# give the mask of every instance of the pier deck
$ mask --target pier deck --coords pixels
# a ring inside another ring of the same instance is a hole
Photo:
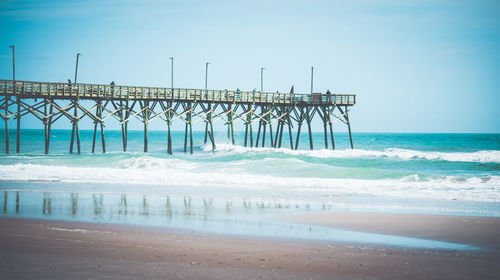
[[[76,83],[78,84],[24,81],[16,81],[15,85],[16,89],[14,94],[14,85],[12,80],[0,80],[0,95],[5,96],[12,96],[24,98],[80,99],[123,100],[150,100],[163,101],[168,100],[179,101],[234,103],[276,104],[299,105],[342,105],[350,106],[354,105],[356,96],[352,94],[336,94],[328,95],[320,93],[304,94],[253,91],[198,89],[178,88],[129,86]]]
[[[291,149],[298,149],[302,123],[307,122],[310,148],[313,149],[311,130],[311,122],[317,114],[324,123],[325,148],[328,148],[331,139],[332,150],[335,146],[332,124],[339,120],[348,126],[351,145],[353,147],[348,111],[356,102],[356,96],[352,94],[326,94],[320,93],[306,94],[248,91],[129,86],[76,83],[78,84],[28,81],[0,80],[0,117],[5,121],[6,141],[6,153],[9,153],[8,125],[10,117],[17,120],[16,152],[20,151],[20,122],[23,115],[32,114],[41,121],[45,128],[45,153],[49,150],[51,124],[63,117],[67,118],[72,124],[72,134],[69,153],[73,153],[74,139],[76,135],[77,149],[80,154],[80,144],[78,122],[84,117],[90,117],[94,122],[94,135],[92,152],[95,152],[96,134],[99,126],[101,131],[102,152],[105,152],[104,121],[110,117],[116,118],[122,127],[123,151],[127,149],[127,123],[133,118],[137,118],[144,123],[144,151],[147,152],[147,137],[148,123],[158,117],[167,123],[168,137],[167,151],[172,154],[170,127],[175,118],[185,122],[185,132],[184,151],[187,151],[188,139],[191,154],[193,150],[192,127],[194,116],[202,119],[205,123],[205,142],[210,140],[215,150],[215,143],[213,136],[213,123],[219,120],[226,121],[228,132],[228,139],[234,144],[233,124],[240,119],[245,124],[245,138],[244,145],[252,147],[265,146],[266,127],[269,127],[270,147],[281,147],[283,128],[287,125]],[[259,123],[256,142],[254,143],[253,122]],[[292,135],[294,123],[297,127],[295,146]],[[96,102],[92,106],[86,107],[82,100]],[[275,134],[273,132],[273,123],[277,123]]]

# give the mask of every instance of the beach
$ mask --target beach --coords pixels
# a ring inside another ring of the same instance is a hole
[[[500,256],[498,235],[493,233],[500,231],[500,219],[479,217],[432,216],[377,214],[318,214],[288,218],[296,222],[306,220],[314,224],[332,225],[390,234],[403,233],[424,238],[440,238],[448,241],[463,242],[482,247],[482,249],[463,251],[404,248],[369,244],[244,237],[219,234],[211,234],[159,227],[55,221],[35,219],[0,217],[0,240],[0,273],[3,279],[107,279],[111,278],[130,279],[497,279],[497,266]]]
[[[27,0],[0,3],[1,24],[0,73],[0,280],[195,279],[269,279],[410,280],[414,279],[477,280],[500,279],[500,66],[500,1],[258,1],[96,1]]]
[[[195,154],[184,154],[182,146],[173,146],[174,155],[165,153],[165,132],[150,132],[150,153],[140,152],[142,133],[130,132],[130,151],[120,152],[120,132],[110,131],[107,135],[110,149],[105,153],[90,153],[85,145],[81,155],[67,154],[66,140],[70,130],[52,131],[53,152],[43,155],[43,130],[23,130],[21,135],[27,148],[19,154],[0,155],[0,279],[368,279],[496,279],[497,264],[500,259],[500,194],[500,134],[354,134],[360,149],[349,149],[340,145],[336,150],[308,150],[308,143],[304,140],[298,150],[242,147],[242,143],[224,144],[226,134],[215,134],[217,149],[203,143],[203,134],[196,135]],[[174,132],[174,143],[181,143],[185,133]],[[82,139],[92,139],[92,131],[82,131]],[[339,143],[346,143],[346,134],[339,134]],[[316,132],[313,137],[320,142],[322,135]]]

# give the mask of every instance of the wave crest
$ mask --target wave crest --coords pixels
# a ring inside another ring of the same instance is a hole
[[[500,176],[489,176],[465,178],[460,176],[422,177],[416,174],[396,179],[353,179],[331,178],[283,177],[258,174],[246,174],[238,172],[229,172],[225,170],[189,170],[177,168],[159,168],[153,164],[151,168],[121,167],[84,167],[52,166],[32,164],[3,165],[0,171],[0,180],[7,181],[56,181],[70,183],[87,183],[106,184],[105,188],[117,188],[121,190],[126,185],[142,191],[164,192],[169,191],[182,194],[197,193],[210,193],[223,195],[246,196],[279,197],[286,196],[296,198],[354,195],[372,195],[390,197],[422,199],[436,199],[493,202],[500,202]]]
[[[357,149],[335,150],[298,150],[266,148],[251,148],[227,144],[217,144],[216,152],[232,154],[255,153],[282,153],[297,156],[307,156],[321,158],[396,158],[402,160],[422,160],[460,162],[495,163],[500,163],[500,150],[486,150],[474,152],[448,152],[426,151],[421,151],[397,148],[389,148],[382,151]],[[212,150],[210,145],[202,145],[202,150],[207,152]]]

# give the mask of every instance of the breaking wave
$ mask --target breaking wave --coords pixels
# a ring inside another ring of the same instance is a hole
[[[403,160],[423,160],[440,161],[463,162],[496,163],[500,163],[500,150],[486,150],[474,152],[445,152],[423,151],[395,148],[389,148],[382,151],[357,149],[335,150],[299,150],[264,148],[250,148],[225,144],[218,144],[216,150],[218,152],[237,154],[250,153],[282,153],[297,156],[307,156],[321,158],[395,158]],[[202,150],[207,151],[211,151],[211,145],[203,145]]]

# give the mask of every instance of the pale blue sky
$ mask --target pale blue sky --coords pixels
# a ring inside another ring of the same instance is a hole
[[[60,81],[73,80],[76,53],[81,51],[78,82],[107,83],[113,80],[118,84],[162,86],[170,86],[170,55],[175,58],[175,87],[203,88],[205,64],[209,60],[209,88],[249,90],[260,87],[260,67],[265,67],[265,91],[288,91],[293,83],[297,92],[309,93],[311,65],[315,67],[315,91],[349,92],[356,93],[358,103],[351,112],[354,132],[500,132],[500,1],[407,1],[393,0],[371,1],[226,1],[15,1],[3,0],[0,4],[0,78],[12,78],[11,43],[16,45],[16,75],[19,80]],[[32,121],[23,123],[23,127],[42,127]]]

